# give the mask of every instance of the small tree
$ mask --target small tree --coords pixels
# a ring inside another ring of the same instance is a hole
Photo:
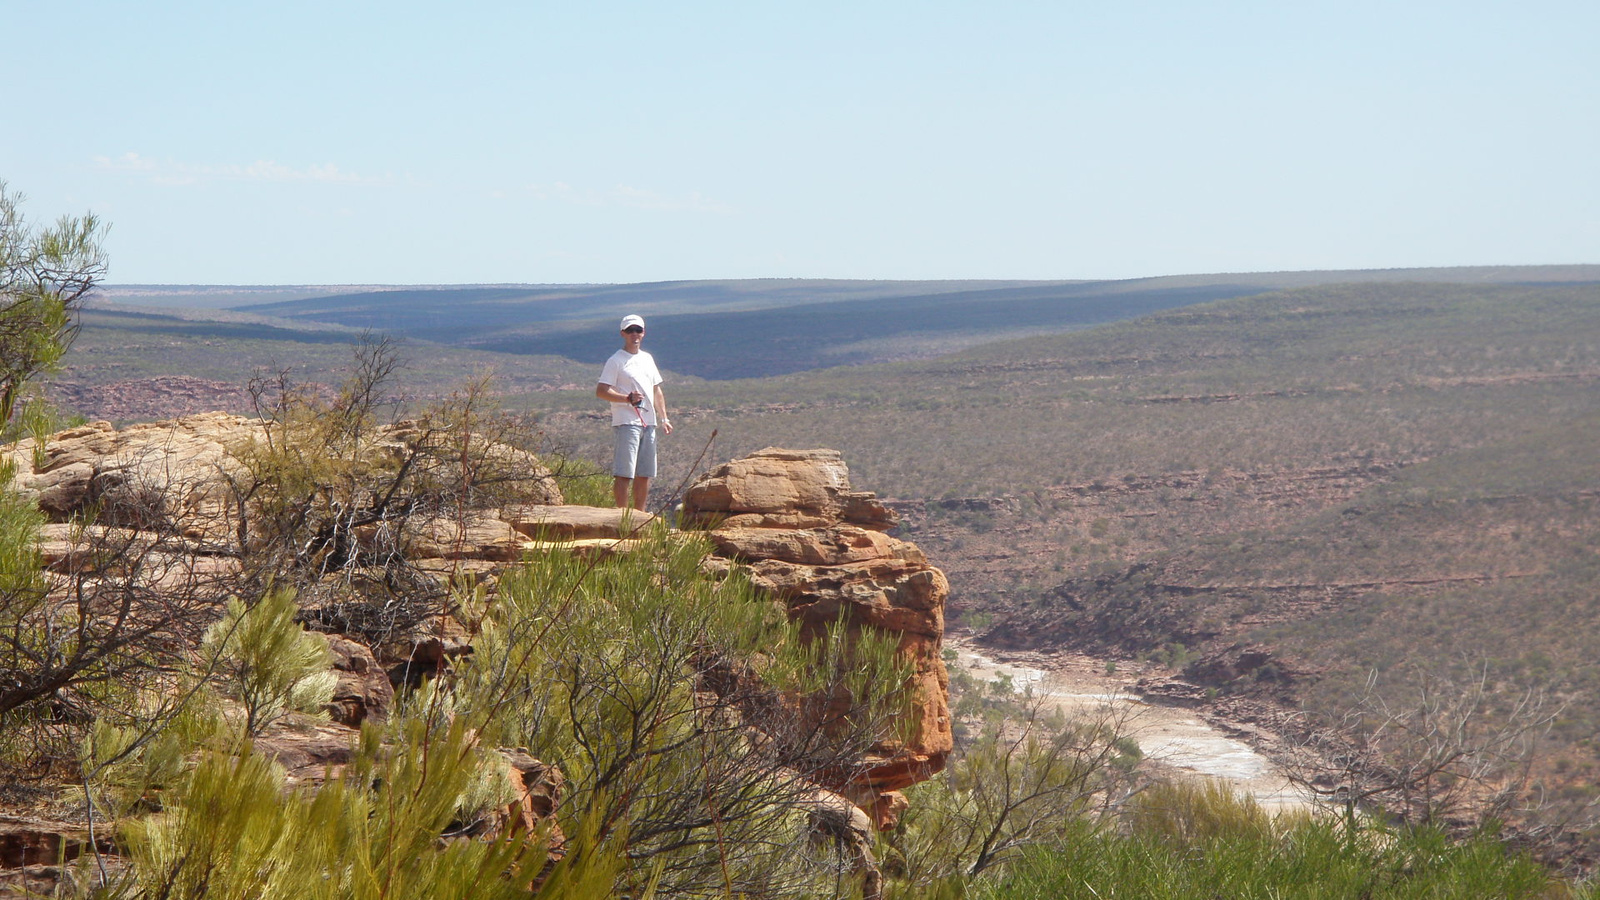
[[[959,746],[943,777],[916,786],[907,794],[913,805],[888,840],[897,855],[901,881],[912,896],[928,896],[1002,865],[1030,846],[1055,844],[1076,827],[1116,808],[1135,789],[1135,768],[1143,754],[1127,735],[1130,715],[1109,706],[1069,718],[1049,700],[1048,693],[1013,695],[1008,688],[1004,696],[994,695],[984,709],[982,731],[976,739]]]
[[[468,383],[451,396],[400,417],[403,405],[393,390],[401,359],[393,341],[368,335],[354,345],[351,372],[336,390],[296,383],[285,373],[255,378],[250,388],[264,427],[260,438],[229,448],[241,464],[228,475],[236,537],[249,594],[263,594],[271,584],[295,587],[315,627],[356,634],[374,645],[450,608],[448,592],[436,577],[413,565],[416,541],[426,538],[436,543],[456,540],[484,510],[518,502],[559,503],[559,489],[531,451],[537,437],[523,420],[493,411],[486,377]]]
[[[1362,692],[1342,711],[1317,723],[1308,724],[1288,756],[1288,774],[1306,793],[1343,806],[1353,823],[1356,811],[1380,811],[1406,823],[1438,826],[1515,820],[1531,811],[1522,806],[1529,801],[1530,769],[1539,743],[1556,715],[1541,691],[1498,692],[1483,669],[1466,682],[1424,673],[1402,698],[1398,687],[1381,686],[1374,672]]]
[[[91,213],[80,218],[62,217],[53,228],[37,230],[28,225],[19,209],[23,196],[10,192],[5,182],[0,179],[0,424],[9,425],[20,398],[38,376],[53,371],[75,335],[74,313],[83,298],[105,274],[106,264],[101,245],[106,226]]]

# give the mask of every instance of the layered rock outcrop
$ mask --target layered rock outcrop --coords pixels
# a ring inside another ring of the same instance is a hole
[[[880,827],[889,825],[903,802],[894,792],[940,772],[952,747],[947,674],[941,654],[948,583],[915,545],[887,534],[897,519],[872,493],[852,490],[847,466],[838,451],[768,449],[717,467],[688,490],[683,509],[685,526],[705,530],[725,564],[742,566],[754,584],[784,604],[791,618],[812,636],[841,621],[855,634],[868,627],[895,639],[901,660],[910,666],[911,721],[877,743],[864,771],[837,788],[871,810]]]
[[[224,486],[241,470],[231,450],[259,440],[266,434],[262,421],[224,413],[207,413],[166,422],[132,425],[118,431],[109,422],[96,422],[50,435],[41,448],[32,438],[4,447],[4,457],[17,471],[12,485],[26,496],[36,497],[39,508],[54,521],[62,523],[94,507],[100,519],[137,527],[166,529],[200,542],[209,539],[227,540],[233,512]]]
[[[374,428],[336,449],[308,446],[301,464],[329,482],[325,489],[307,490],[303,510],[322,517],[333,534],[284,535],[253,503],[270,492],[261,483],[278,475],[268,447],[275,441],[280,454],[298,434],[258,419],[224,413],[208,413],[118,428],[101,421],[3,447],[0,456],[15,472],[12,485],[51,519],[41,546],[48,568],[59,574],[102,575],[86,571],[116,557],[139,569],[138,580],[159,592],[165,579],[173,590],[205,591],[226,596],[232,580],[269,578],[285,583],[283,564],[258,543],[320,541],[345,560],[316,567],[332,573],[324,582],[297,583],[307,623],[329,633],[349,630],[355,623],[337,609],[368,588],[417,596],[464,577],[492,581],[501,567],[518,562],[534,542],[525,510],[564,502],[554,479],[532,454],[472,435],[464,439],[408,421]],[[466,650],[459,625],[446,615],[430,615],[416,622],[387,623],[385,641],[370,642],[383,668],[415,679]],[[478,493],[475,480],[501,487],[515,481],[514,503],[466,508],[418,500],[426,485],[453,480],[463,496]],[[341,713],[359,721],[381,697],[342,695]],[[380,514],[361,509],[386,491],[404,498]],[[400,558],[417,578],[399,587],[386,558]],[[341,465],[370,483],[342,495]],[[391,597],[356,602],[374,608],[394,605]],[[354,455],[351,459],[316,460],[318,453]],[[348,535],[338,534],[340,516],[352,521]],[[352,564],[357,556],[380,563]],[[424,606],[401,596],[402,605]],[[253,509],[255,522],[240,519]]]
[[[811,636],[843,621],[852,635],[868,628],[889,636],[910,671],[910,720],[885,729],[863,765],[819,788],[850,799],[880,828],[888,827],[905,804],[897,792],[942,770],[952,746],[947,677],[941,656],[945,576],[914,545],[891,535],[896,516],[870,492],[853,491],[841,454],[769,449],[715,468],[686,494],[684,527],[703,530],[716,549],[713,564],[744,569]],[[55,577],[75,577],[105,565],[108,548],[128,548],[136,554],[183,554],[186,563],[172,571],[235,575],[249,548],[239,545],[240,486],[247,463],[238,455],[266,438],[266,425],[252,418],[216,413],[118,429],[100,422],[53,435],[41,448],[28,440],[0,450],[17,472],[14,482],[55,524],[47,527],[39,549]],[[634,531],[654,520],[644,513],[565,506],[548,473],[532,458],[506,447],[507,463],[549,484],[520,503],[411,520],[399,541],[385,523],[354,530],[352,543],[394,547],[431,583],[470,577],[491,592],[499,572],[533,552],[626,553]],[[313,628],[353,634],[329,636],[339,682],[328,711],[335,722],[261,742],[295,779],[318,781],[348,756],[355,725],[385,718],[396,699],[393,690],[470,653],[473,634],[447,614],[430,615],[388,642],[352,640],[354,630],[343,627],[338,598],[382,574],[353,569],[300,585],[303,619]],[[559,774],[517,757],[523,792],[517,809],[505,812],[506,827],[530,828],[549,814],[560,794]],[[414,435],[404,424],[380,430],[365,444],[379,457],[403,453]]]
[[[53,434],[40,445],[31,437],[0,449],[0,456],[15,469],[13,487],[33,499],[52,521],[64,522],[94,507],[99,518],[137,527],[167,527],[195,541],[218,541],[223,548],[234,539],[239,483],[247,474],[238,454],[267,439],[268,427],[262,420],[218,412],[116,428],[107,422],[97,422]],[[507,510],[479,510],[463,521],[457,515],[420,523],[418,557],[516,559],[520,548],[515,542],[517,506]],[[564,501],[554,479],[534,456],[510,447],[489,446],[473,450],[484,462],[527,475],[526,503],[559,505]],[[366,453],[375,464],[401,459],[421,436],[415,423],[402,422],[372,430],[366,441]]]

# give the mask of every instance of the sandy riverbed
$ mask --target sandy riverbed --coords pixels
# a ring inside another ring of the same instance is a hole
[[[1136,740],[1146,757],[1181,771],[1226,781],[1271,810],[1302,808],[1307,801],[1266,757],[1198,717],[1192,710],[1147,703],[1132,691],[1132,678],[1105,671],[1104,665],[1085,657],[1054,660],[1049,669],[993,658],[960,637],[947,636],[944,645],[957,651],[957,665],[978,679],[989,681],[1008,675],[1018,693],[1031,688],[1036,695],[1047,697],[1069,714],[1108,710],[1123,720],[1126,732]]]

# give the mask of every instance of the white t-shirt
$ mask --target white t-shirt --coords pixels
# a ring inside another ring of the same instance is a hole
[[[606,361],[598,382],[607,385],[624,394],[637,391],[644,395],[643,405],[640,409],[645,425],[652,426],[657,424],[653,403],[655,386],[664,383],[651,355],[644,351],[632,354],[620,348]],[[640,417],[629,403],[612,402],[612,425],[639,424]]]

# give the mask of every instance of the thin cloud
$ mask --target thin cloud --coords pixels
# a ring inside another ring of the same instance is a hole
[[[209,181],[246,181],[250,182],[373,185],[393,183],[392,176],[367,176],[344,170],[332,163],[314,164],[301,168],[285,165],[272,160],[259,160],[246,164],[200,164],[169,160],[159,161],[131,152],[116,157],[95,156],[95,165],[102,170],[142,177],[154,183],[166,185],[188,185]]]
[[[610,193],[613,200],[620,205],[650,210],[701,212],[721,214],[730,214],[734,210],[726,204],[705,197],[697,191],[681,196],[672,196],[649,190],[618,184]]]
[[[729,216],[737,211],[729,204],[705,196],[697,191],[676,195],[619,183],[610,189],[603,191],[579,188],[564,182],[526,185],[525,191],[537,199],[563,202],[590,207],[620,207],[656,211],[706,213]]]

